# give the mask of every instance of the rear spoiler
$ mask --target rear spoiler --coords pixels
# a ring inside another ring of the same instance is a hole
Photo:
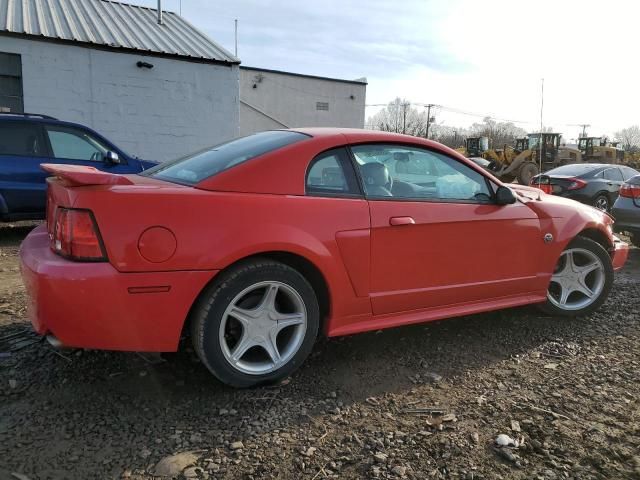
[[[89,166],[61,164],[51,164],[45,163],[40,165],[43,170],[62,180],[70,186],[105,185],[133,185],[133,182],[123,175],[108,173]]]

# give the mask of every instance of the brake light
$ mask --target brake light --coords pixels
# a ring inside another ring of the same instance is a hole
[[[529,185],[538,188],[544,192],[544,193],[551,194],[553,193],[553,188],[551,184],[551,178],[545,175],[540,175],[540,176],[532,178]]]
[[[106,261],[106,256],[98,228],[92,213],[90,210],[63,208],[57,207],[52,238],[51,247],[54,252],[60,255],[74,260],[83,261]]]
[[[583,188],[588,184],[584,181],[580,179],[575,178],[573,179],[568,179],[572,182],[565,188],[568,190],[577,190]]]
[[[625,183],[620,189],[619,195],[626,198],[640,199],[640,185],[633,185]]]
[[[49,188],[48,190],[46,204],[46,217],[47,229],[50,239],[53,238],[53,233],[55,217],[55,203],[52,194]]]

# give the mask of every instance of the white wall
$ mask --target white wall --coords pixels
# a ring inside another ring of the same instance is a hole
[[[85,48],[77,46],[11,37],[0,36],[0,52],[21,53],[25,112],[47,114],[60,119],[84,124],[96,130],[130,154],[153,160],[167,160],[237,136],[239,132],[239,68],[233,67]],[[138,68],[135,63],[141,60],[154,64],[153,69]]]
[[[310,127],[315,126],[364,128],[366,85],[362,83],[355,83],[265,71],[251,70],[240,68],[240,134],[244,135],[267,129],[293,127]],[[316,109],[316,102],[329,102],[329,110],[325,111]]]

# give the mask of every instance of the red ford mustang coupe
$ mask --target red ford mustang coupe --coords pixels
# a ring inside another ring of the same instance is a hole
[[[30,296],[29,315],[36,331],[59,345],[97,349],[162,352],[175,351],[183,334],[189,333],[202,362],[223,382],[240,388],[276,380],[289,375],[307,357],[320,331],[330,337],[535,303],[553,315],[585,315],[602,305],[612,287],[613,273],[627,261],[627,246],[612,234],[612,218],[599,210],[524,186],[506,185],[454,151],[439,144],[414,137],[372,131],[339,129],[301,129],[262,132],[210,148],[135,175],[114,175],[86,167],[44,164],[49,173],[47,224],[33,230],[21,246],[22,273]]]

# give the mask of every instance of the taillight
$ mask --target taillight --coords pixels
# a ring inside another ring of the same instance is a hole
[[[91,211],[80,209],[73,209],[58,207],[56,212],[51,245],[52,250],[59,255],[75,260],[82,261],[106,261],[106,254],[104,250],[96,222]]]
[[[566,188],[566,190],[575,190],[583,188],[588,184],[584,181],[580,179],[575,178],[573,179],[569,179],[570,183]]]
[[[553,188],[551,184],[551,178],[545,175],[540,175],[540,176],[532,178],[529,185],[538,188],[544,192],[544,193],[551,194],[553,193]]]
[[[636,199],[640,199],[640,185],[633,185],[625,183],[620,189],[619,194],[622,197]]]
[[[47,193],[46,208],[46,217],[47,229],[50,239],[54,238],[53,237],[54,226],[55,218],[55,202],[51,193],[50,188]]]

